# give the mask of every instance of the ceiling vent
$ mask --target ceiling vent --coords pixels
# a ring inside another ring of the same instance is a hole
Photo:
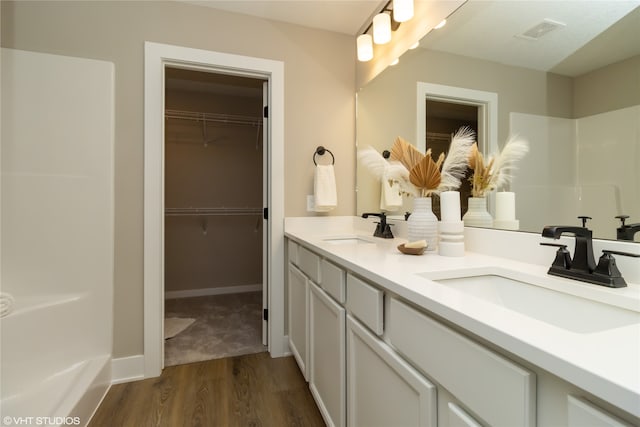
[[[535,41],[555,30],[566,26],[566,24],[556,21],[549,19],[545,19],[540,23],[521,34],[516,35],[516,37],[522,38]]]

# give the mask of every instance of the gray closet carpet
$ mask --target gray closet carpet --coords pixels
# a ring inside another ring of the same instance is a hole
[[[174,337],[165,340],[165,366],[170,366],[220,358],[262,352],[268,350],[262,344],[262,292],[247,292],[246,293],[206,296],[165,300],[165,317],[196,318],[195,322]]]

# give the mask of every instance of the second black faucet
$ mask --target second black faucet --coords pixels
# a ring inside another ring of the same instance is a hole
[[[380,222],[376,223],[378,224],[374,232],[374,237],[387,238],[394,238],[390,228],[390,224],[387,223],[386,218],[386,214],[383,212],[379,213],[363,213],[362,216],[363,218],[367,218],[370,216],[376,216],[380,218]]]

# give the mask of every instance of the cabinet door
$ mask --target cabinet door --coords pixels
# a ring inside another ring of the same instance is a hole
[[[475,420],[461,408],[455,404],[449,401],[448,406],[448,415],[449,427],[482,427],[480,423]]]
[[[607,413],[584,399],[572,396],[568,396],[568,427],[627,427],[631,425],[618,419],[612,415]]]
[[[347,406],[348,420],[347,425],[356,427],[393,426],[436,426],[437,421],[436,390],[434,385],[429,382],[419,373],[398,356],[391,348],[376,337],[349,315],[347,319],[347,370],[348,374],[347,387]]]
[[[305,380],[308,380],[308,315],[307,317],[309,300],[308,293],[308,280],[301,271],[291,264],[289,264],[288,281],[288,311],[289,341],[290,349],[302,372]]]
[[[328,426],[344,426],[346,415],[346,375],[345,368],[346,362],[345,309],[335,302],[321,289],[314,283],[310,281],[309,330],[309,346],[310,358],[309,381],[310,389]]]

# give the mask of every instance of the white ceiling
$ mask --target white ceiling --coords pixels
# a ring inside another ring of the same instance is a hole
[[[422,41],[421,47],[538,70],[551,71],[573,76],[598,68],[598,64],[607,65],[640,53],[640,14],[635,13],[625,20],[625,29],[619,32],[627,43],[624,48],[621,41],[616,43],[616,49],[597,49],[581,52],[579,60],[565,61],[567,57],[580,49],[631,11],[640,5],[640,1],[611,0],[607,1],[582,0],[562,1],[505,1],[469,0],[450,17],[446,26],[441,30],[429,33]],[[550,32],[535,41],[518,36],[545,20],[550,19],[567,25]]]
[[[291,23],[313,28],[322,29],[352,35],[356,35],[365,22],[376,12],[384,6],[385,1],[377,0],[290,0],[286,1],[278,0],[236,0],[230,1],[208,0],[181,0],[189,3],[279,21]]]

